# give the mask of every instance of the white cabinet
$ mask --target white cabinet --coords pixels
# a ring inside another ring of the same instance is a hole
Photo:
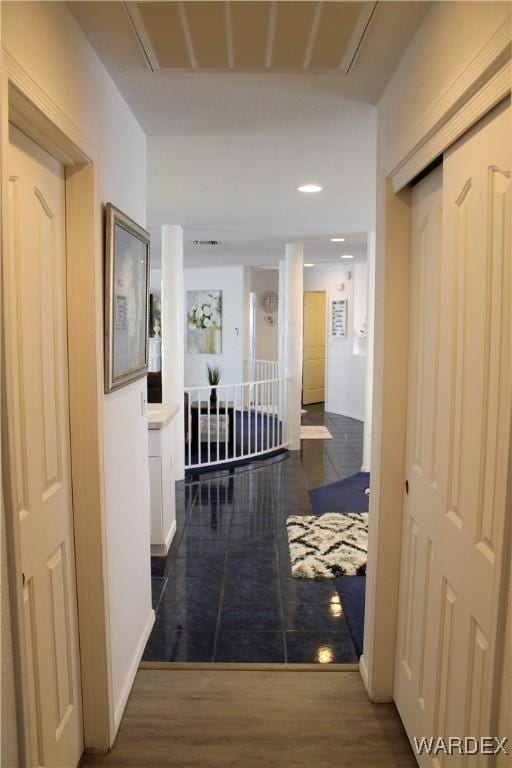
[[[151,519],[151,555],[166,555],[176,531],[175,479],[174,474],[173,445],[173,426],[172,421],[178,410],[178,406],[151,404],[147,410],[149,432],[148,437],[150,484]]]

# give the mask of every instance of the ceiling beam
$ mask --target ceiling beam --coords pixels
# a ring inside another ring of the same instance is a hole
[[[320,22],[323,6],[323,2],[317,2],[314,16],[312,24],[303,64],[303,69],[308,69],[309,67],[316,40]]]
[[[276,0],[272,0],[269,9],[269,14],[268,33],[266,54],[265,65],[267,69],[270,69],[272,65],[274,42],[277,18],[277,4]]]
[[[231,3],[229,0],[225,0],[224,5],[225,30],[226,38],[228,68],[233,69],[235,65],[233,30],[232,24]]]
[[[365,2],[358,20],[355,26],[354,31],[340,65],[339,70],[345,74],[349,74],[353,68],[358,54],[371,22],[374,17],[378,2]]]
[[[184,36],[189,57],[190,65],[192,69],[197,69],[197,62],[191,34],[185,8],[185,3],[182,1],[178,3],[178,10]]]
[[[146,64],[151,71],[154,72],[160,69],[160,65],[141,16],[136,2],[122,2],[128,17],[130,24],[140,48],[143,54]]]

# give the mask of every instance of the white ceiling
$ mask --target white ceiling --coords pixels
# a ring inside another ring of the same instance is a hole
[[[312,83],[292,75],[190,75],[191,83],[187,98],[190,102],[188,131],[181,135],[151,137],[148,142],[148,207],[150,224],[179,223],[185,227],[185,253],[188,262],[207,263],[211,257],[219,264],[235,263],[260,264],[276,263],[283,254],[285,242],[315,239],[317,248],[323,243],[331,250],[328,237],[368,231],[374,226],[375,192],[375,108],[371,105],[335,100],[325,80]],[[323,186],[323,191],[314,195],[298,193],[296,186],[313,180]],[[220,240],[216,249],[194,248],[190,242],[196,239]],[[214,125],[205,133],[208,112],[226,122],[221,131]],[[208,86],[208,107],[192,96]]]
[[[122,2],[71,2],[69,6],[148,135],[147,223],[153,233],[163,224],[181,224],[185,231],[185,256],[187,265],[243,263],[264,266],[276,264],[287,242],[304,240],[306,261],[334,263],[345,250],[359,257],[365,250],[365,233],[375,226],[376,102],[429,5],[423,2],[379,2],[351,73],[204,72],[163,70],[149,71]],[[325,187],[318,195],[305,195],[296,191],[297,185],[313,181]],[[190,243],[197,239],[220,240],[217,248],[196,248]],[[346,235],[346,244],[330,244],[329,236]],[[153,260],[158,265],[159,237],[153,238]]]
[[[230,266],[243,265],[261,268],[277,268],[279,260],[283,258],[285,244],[283,239],[266,240],[258,239],[242,242],[225,240],[217,246],[194,246],[189,232],[185,230],[186,267],[215,266]],[[350,260],[341,259],[342,254],[352,255],[356,261],[364,261],[366,257],[366,232],[347,234],[344,243],[331,243],[327,237],[309,237],[295,238],[304,243],[304,261],[318,265],[331,265],[341,263],[348,267]],[[152,269],[160,270],[161,232],[160,227],[150,227],[151,239],[151,259]]]

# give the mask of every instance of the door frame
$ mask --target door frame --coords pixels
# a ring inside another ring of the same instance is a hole
[[[305,293],[320,293],[324,294],[325,300],[324,338],[325,346],[324,382],[325,382],[324,402],[325,410],[327,410],[328,380],[328,365],[329,343],[329,333],[328,316],[329,300],[328,291],[325,289],[309,289],[307,290],[303,290],[303,306],[305,306]],[[304,378],[304,345],[303,343],[302,360],[302,382],[301,401],[303,406],[303,398],[304,388],[303,384]],[[304,338],[304,312],[303,314],[303,340]]]
[[[377,197],[375,334],[370,513],[364,639],[364,649],[360,661],[360,672],[371,701],[392,702],[397,629],[401,552],[401,538],[405,469],[406,420],[409,345],[410,243],[411,202],[408,184],[451,145],[511,92],[510,70],[511,52],[509,23],[504,22],[431,108],[425,108],[424,118],[410,135],[400,138],[387,158],[380,146],[378,152]],[[500,601],[505,617],[510,581],[510,563],[504,560]],[[508,483],[509,509],[512,504],[512,465]],[[501,680],[502,659],[494,671],[496,681]]]
[[[103,425],[102,242],[102,211],[97,182],[98,154],[96,147],[8,53],[3,49],[0,54],[2,67],[0,114],[0,149],[2,161],[2,175],[0,181],[2,233],[1,250],[2,282],[2,363],[1,398],[6,437],[2,439],[3,505],[5,511],[9,584],[12,607],[12,624],[15,665],[19,747],[22,765],[28,750],[27,682],[19,530],[16,513],[16,433],[13,409],[13,382],[6,373],[16,358],[16,323],[9,313],[13,288],[12,260],[8,240],[8,177],[5,160],[9,149],[9,121],[63,164],[65,173],[68,359],[71,468],[84,736],[84,748],[103,752],[112,746],[115,734],[111,673],[102,444]]]

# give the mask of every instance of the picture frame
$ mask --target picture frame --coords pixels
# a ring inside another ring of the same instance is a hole
[[[331,335],[333,339],[343,339],[347,338],[348,307],[348,303],[347,299],[336,299],[331,301]]]
[[[199,354],[218,355],[222,353],[223,307],[223,292],[219,289],[194,289],[186,291],[186,298],[185,317],[187,333],[186,338],[186,348],[187,354]]]
[[[149,285],[150,263],[150,236],[148,232],[110,202],[106,204],[105,255],[104,329],[104,389],[107,394],[147,375],[148,367],[149,332]]]

